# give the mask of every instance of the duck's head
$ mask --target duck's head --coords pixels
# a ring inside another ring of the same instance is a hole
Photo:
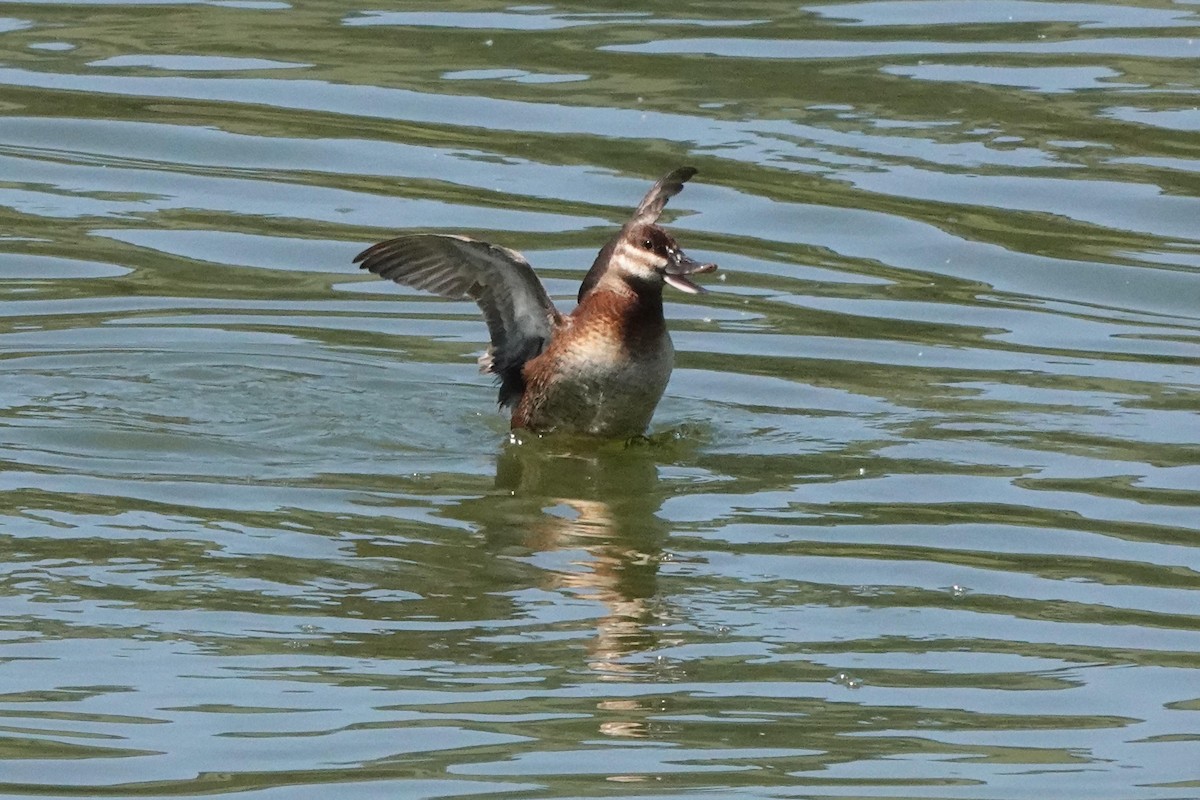
[[[685,254],[671,235],[656,223],[668,199],[681,191],[684,183],[697,172],[694,167],[680,167],[657,182],[640,203],[633,216],[600,252],[580,287],[579,301],[595,287],[603,283],[618,282],[642,294],[647,290],[660,292],[664,283],[691,294],[703,293],[704,289],[690,280],[688,276],[715,271],[717,264],[698,262]]]

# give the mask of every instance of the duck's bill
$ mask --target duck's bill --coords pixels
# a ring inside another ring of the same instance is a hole
[[[678,263],[669,265],[663,273],[664,281],[669,285],[681,291],[691,294],[701,294],[707,292],[705,288],[691,281],[688,276],[712,272],[717,269],[717,265],[712,263],[702,264],[686,257]]]

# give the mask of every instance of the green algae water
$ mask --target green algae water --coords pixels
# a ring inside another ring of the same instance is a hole
[[[1200,11],[1196,2],[877,1],[838,3],[395,4],[93,1],[0,3],[0,796],[22,798],[801,798],[1176,800],[1200,796]],[[654,179],[682,163],[701,170],[664,216],[690,256],[722,265],[702,297],[666,291],[677,368],[645,441],[603,443],[509,435],[475,359],[488,338],[478,310],[360,275],[349,260],[366,245],[403,231],[460,232],[523,251],[566,310],[591,259]]]

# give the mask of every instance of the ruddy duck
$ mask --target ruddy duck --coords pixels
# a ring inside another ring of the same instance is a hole
[[[579,288],[577,308],[563,316],[554,306],[530,264],[518,251],[456,235],[428,234],[406,235],[375,244],[355,257],[354,262],[378,276],[449,298],[474,300],[483,312],[492,345],[479,360],[482,371],[498,376],[500,408],[512,407],[511,428],[541,432],[558,431],[616,437],[643,434],[663,393],[673,367],[674,351],[663,317],[662,292],[664,283],[691,294],[705,291],[687,276],[717,270],[716,264],[700,264],[683,253],[672,236],[655,224],[667,202],[698,170],[681,166],[657,181],[616,236],[601,249]]]

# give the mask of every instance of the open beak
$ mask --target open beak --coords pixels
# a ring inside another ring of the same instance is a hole
[[[687,256],[680,251],[676,251],[673,258],[663,269],[663,277],[665,282],[675,288],[690,294],[697,294],[706,293],[705,289],[689,280],[688,276],[712,272],[718,268],[715,263],[701,263]]]

